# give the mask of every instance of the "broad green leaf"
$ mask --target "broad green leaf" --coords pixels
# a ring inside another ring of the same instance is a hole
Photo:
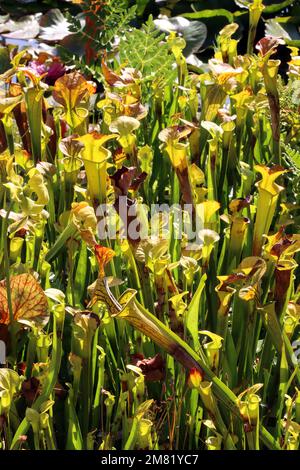
[[[287,7],[295,3],[295,0],[285,0],[281,2],[269,5],[265,5],[264,13],[267,14],[271,14],[279,12],[283,10]]]
[[[198,11],[191,13],[186,13],[182,15],[184,17],[190,19],[212,18],[215,18],[219,16],[224,16],[230,23],[235,21],[234,20],[234,16],[230,11],[220,8],[222,9],[218,9],[208,10],[210,9]]]
[[[199,315],[201,302],[201,298],[207,277],[205,273],[201,278],[200,282],[188,308],[186,319],[186,326],[192,338],[192,345],[194,350],[197,351],[200,349],[199,334]]]

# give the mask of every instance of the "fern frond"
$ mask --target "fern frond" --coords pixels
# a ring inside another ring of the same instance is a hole
[[[93,47],[98,50],[106,48],[108,50],[115,38],[121,36],[129,26],[131,21],[135,18],[136,10],[136,6],[133,6],[127,9],[127,2],[124,0],[99,0],[92,2],[89,0],[84,0],[80,5],[86,19],[90,20],[83,28],[79,19],[68,14],[68,20],[70,24],[70,31],[80,35],[82,38],[83,42],[87,40],[93,41]]]
[[[174,79],[173,67],[174,59],[173,55],[170,53],[168,45],[165,40],[165,36],[157,30],[151,16],[145,25],[140,29],[133,29],[129,32],[126,32],[120,43],[119,49],[120,53],[120,59],[122,64],[126,63],[140,72],[141,72],[144,82],[149,81],[159,83],[162,87]]]
[[[289,145],[285,145],[283,156],[288,166],[298,173],[300,174],[300,150],[293,148]]]

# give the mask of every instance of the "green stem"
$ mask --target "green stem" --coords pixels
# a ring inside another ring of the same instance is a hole
[[[68,239],[76,235],[77,229],[73,222],[67,226],[57,239],[55,243],[49,250],[45,257],[45,261],[49,262],[58,255],[59,252],[64,248],[65,248],[65,244]]]
[[[49,372],[46,378],[42,391],[40,395],[30,407],[39,412],[42,404],[49,399],[57,382],[58,375],[60,368],[61,364],[62,352],[62,341],[63,319],[59,328],[58,327],[58,322],[54,313],[53,318],[53,327],[52,350],[52,354],[50,363],[49,368]],[[26,435],[30,426],[29,422],[25,417],[20,424],[14,436],[10,449],[13,450],[17,448],[19,444],[19,440],[22,435]]]

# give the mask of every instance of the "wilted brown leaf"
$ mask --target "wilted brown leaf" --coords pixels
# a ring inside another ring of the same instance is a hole
[[[262,57],[270,56],[276,52],[277,50],[278,45],[285,44],[285,43],[282,39],[275,37],[271,36],[267,36],[263,38],[256,44],[256,48],[259,52]]]
[[[146,381],[148,382],[161,381],[165,378],[165,362],[161,355],[157,354],[153,357],[147,359],[142,356],[144,355],[138,354],[134,354],[132,357],[132,363],[141,369]]]

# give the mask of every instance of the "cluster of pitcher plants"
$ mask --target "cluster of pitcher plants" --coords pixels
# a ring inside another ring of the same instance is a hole
[[[286,80],[278,75],[280,60],[274,58],[283,41],[267,35],[255,45],[251,27],[247,55],[238,55],[238,40],[233,38],[238,26],[234,22],[221,30],[215,44],[214,56],[200,71],[190,70],[183,54],[185,41],[174,33],[158,38],[157,51],[169,64],[170,81],[160,69],[138,68],[113,51],[98,57],[99,65],[97,75],[86,76],[47,53],[19,52],[11,55],[11,67],[0,78],[0,231],[0,340],[6,351],[5,364],[0,370],[0,447],[4,449],[77,449],[119,449],[298,450],[300,439],[300,294],[299,257],[300,245],[299,166],[300,125],[299,114],[300,60],[298,50],[291,47]],[[173,214],[166,209],[176,204],[191,226],[200,218],[201,228],[192,242],[184,232],[178,238]],[[98,237],[104,214],[97,209],[105,203],[115,208],[116,237]],[[154,204],[164,205],[148,223],[149,235],[139,236],[147,212],[141,210]],[[258,23],[260,2],[253,2],[250,20]],[[124,218],[136,227],[135,235],[130,234]]]

